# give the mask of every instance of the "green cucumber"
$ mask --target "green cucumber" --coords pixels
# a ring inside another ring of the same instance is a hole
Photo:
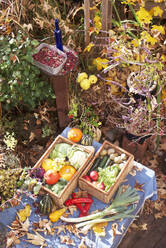
[[[89,169],[92,171],[96,170],[98,168],[100,161],[101,163],[101,158],[99,157],[97,157],[94,162],[92,167]]]
[[[104,155],[104,156],[101,161],[98,167],[103,168],[104,168],[107,161],[109,157],[108,155]]]
[[[111,161],[110,157],[108,157],[108,158],[103,168],[103,169],[108,167]]]

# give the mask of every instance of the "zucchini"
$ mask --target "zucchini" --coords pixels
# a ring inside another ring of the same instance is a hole
[[[99,157],[97,157],[94,162],[93,165],[90,170],[92,171],[97,169],[101,161],[101,158]]]
[[[109,156],[108,158],[103,168],[103,169],[108,167],[111,162],[111,158]]]
[[[105,167],[105,164],[109,157],[108,155],[104,155],[104,156],[101,161],[98,167],[103,168]]]

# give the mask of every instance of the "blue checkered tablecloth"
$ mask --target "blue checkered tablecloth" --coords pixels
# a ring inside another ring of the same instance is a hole
[[[157,199],[157,186],[156,181],[155,172],[141,164],[134,161],[134,168],[131,174],[128,174],[126,178],[122,184],[128,184],[134,187],[136,183],[142,185],[142,191],[138,191],[140,196],[140,200],[134,212],[135,215],[137,215],[143,206],[146,199],[149,199],[153,201]],[[106,236],[104,237],[96,236],[91,229],[85,237],[85,243],[88,248],[117,248],[127,231],[130,225],[134,219],[130,218],[126,218],[120,221],[116,221],[118,228],[118,233],[113,239],[113,234],[112,225],[116,223],[112,222],[109,222],[106,228]],[[37,222],[42,218],[46,218],[46,216],[42,217],[35,213],[35,209],[33,205],[34,200],[28,196],[22,195],[22,200],[20,205],[13,208],[6,209],[2,212],[0,212],[0,222],[6,225],[10,225],[13,220],[15,220],[18,209],[23,208],[27,203],[31,205],[32,212],[29,218],[30,222],[30,226],[29,231],[33,233],[32,228],[33,228],[32,223]],[[67,248],[74,247],[71,245],[61,244],[60,241],[59,235],[56,235],[56,231],[54,236],[41,234],[46,238],[48,248]],[[90,212],[91,212],[97,209],[104,209],[107,205],[97,199],[93,197],[94,202],[91,206]],[[35,248],[40,247],[28,243],[24,241],[27,237],[22,237],[20,244],[16,245],[16,248]],[[78,247],[80,243],[80,239],[77,237],[68,233],[64,234],[62,231],[61,235],[65,235],[70,236],[75,243],[75,247]],[[92,142],[96,152],[100,148],[101,144],[95,141]],[[68,127],[62,132],[62,136],[66,137],[69,127]],[[62,224],[61,220],[53,225],[60,225]],[[78,213],[74,213],[77,215],[78,217]]]

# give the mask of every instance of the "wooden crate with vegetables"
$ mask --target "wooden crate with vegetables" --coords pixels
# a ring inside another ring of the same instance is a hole
[[[38,161],[33,168],[32,173],[37,173],[39,172],[43,174],[44,180],[44,185],[42,185],[40,192],[44,192],[49,194],[53,199],[57,206],[62,206],[64,202],[68,199],[70,195],[77,185],[79,176],[86,167],[89,162],[92,158],[94,152],[81,145],[75,143],[70,140],[59,135],[50,146],[47,150]]]
[[[79,186],[82,190],[86,190],[90,194],[97,198],[105,203],[109,203],[110,199],[112,198],[114,194],[133,166],[134,156],[126,151],[114,145],[107,141],[104,141],[103,145],[100,148],[92,160],[88,165],[79,178]]]

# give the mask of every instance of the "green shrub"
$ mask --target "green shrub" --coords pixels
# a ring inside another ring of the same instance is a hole
[[[0,39],[0,100],[3,104],[3,109],[8,110],[15,108],[15,107],[19,109],[25,108],[31,111],[44,100],[49,99],[55,98],[51,85],[41,76],[40,71],[37,67],[32,64],[33,61],[32,56],[35,52],[35,48],[38,44],[38,41],[32,40],[24,35],[20,30],[17,35],[12,34],[9,36],[1,36]]]

